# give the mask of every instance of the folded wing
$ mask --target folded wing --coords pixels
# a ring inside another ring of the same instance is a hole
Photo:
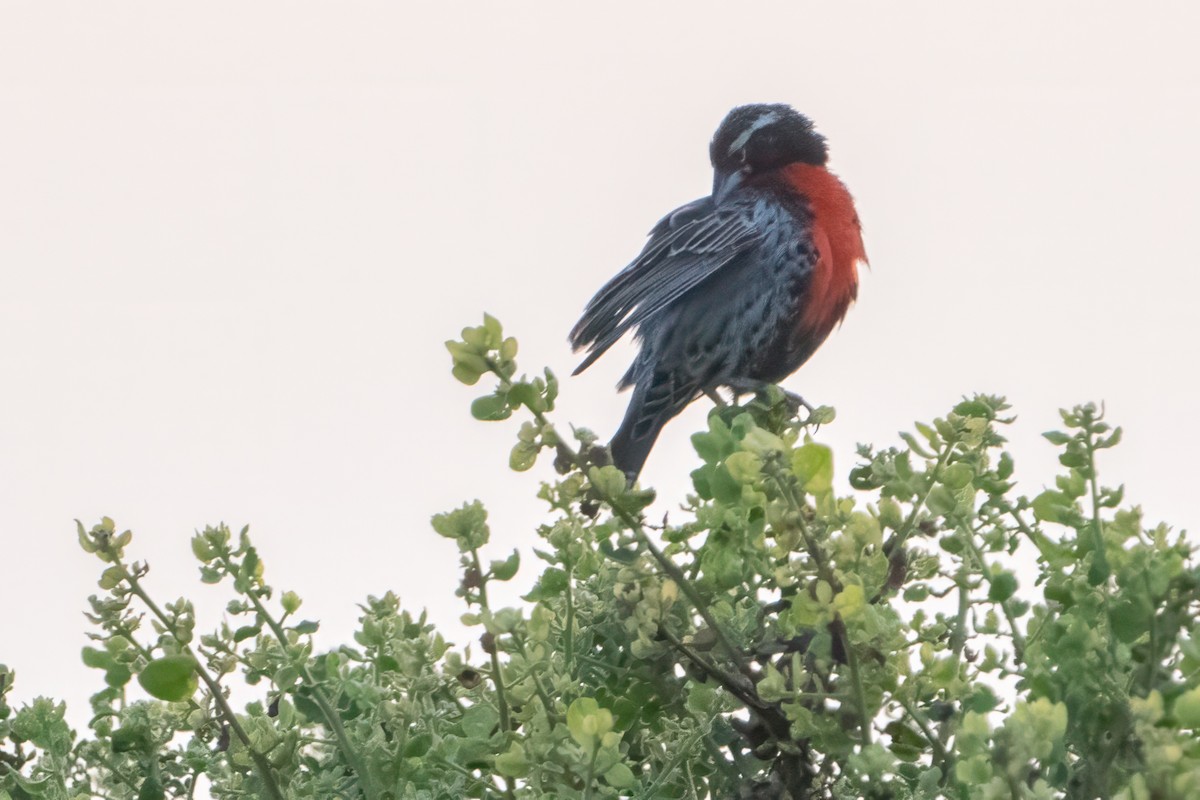
[[[629,330],[652,318],[674,301],[755,245],[761,236],[753,222],[752,207],[746,203],[726,203],[716,208],[711,198],[702,198],[674,211],[655,226],[645,247],[638,257],[604,286],[589,302],[582,317],[569,336],[575,350],[588,348],[588,355],[572,374],[578,374],[588,367]]]

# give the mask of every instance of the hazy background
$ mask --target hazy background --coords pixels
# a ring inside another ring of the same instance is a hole
[[[466,410],[476,392],[453,382],[442,342],[490,310],[520,339],[526,369],[549,365],[564,378],[559,419],[611,434],[628,399],[611,391],[632,351],[620,346],[579,379],[564,337],[591,293],[635,254],[658,217],[710,187],[706,142],[729,107],[751,101],[787,101],[812,117],[831,142],[833,165],[857,197],[872,265],[845,325],[787,386],[840,412],[820,437],[835,447],[842,487],[857,441],[893,444],[896,431],[944,412],[965,392],[1007,393],[1020,416],[1011,438],[1023,491],[1034,493],[1054,476],[1054,451],[1038,435],[1057,423],[1056,408],[1094,398],[1127,430],[1125,443],[1102,462],[1105,483],[1125,483],[1151,519],[1196,528],[1197,421],[1200,75],[1195,4],[1079,3],[784,3],[411,4],[321,3],[0,3],[0,661],[17,670],[17,700],[45,693],[69,699],[77,723],[101,677],[80,664],[86,602],[101,566],[76,547],[73,517],[90,525],[105,513],[136,532],[131,554],[154,565],[147,584],[163,600],[185,593],[198,602],[201,630],[218,624],[227,590],[199,585],[187,537],[206,523],[250,524],[274,586],[299,592],[327,647],[347,639],[363,596],[394,590],[462,641],[455,546],[430,532],[428,516],[479,496],[490,507],[496,555],[530,544],[543,511],[532,476],[505,472],[516,423],[476,424]],[[644,473],[668,509],[683,497],[695,457],[687,441],[707,411],[700,402],[666,430]]]

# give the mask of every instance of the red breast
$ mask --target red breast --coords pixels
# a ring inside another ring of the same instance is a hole
[[[858,282],[858,262],[868,262],[861,236],[861,225],[850,194],[840,179],[823,167],[802,163],[794,163],[782,169],[784,176],[794,189],[807,199],[812,213],[811,235],[818,252],[818,259],[798,324],[804,332],[822,339],[842,320],[857,294]]]

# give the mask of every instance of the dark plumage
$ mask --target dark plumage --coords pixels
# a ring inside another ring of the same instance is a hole
[[[857,289],[856,262],[865,259],[853,204],[842,183],[824,168],[827,156],[825,142],[804,116],[783,105],[753,105],[734,108],[722,123],[709,146],[715,181],[712,195],[676,209],[655,226],[642,253],[594,296],[569,337],[574,347],[590,349],[575,374],[589,366],[628,330],[635,329],[642,349],[619,385],[635,389],[626,416],[610,445],[615,463],[635,480],[663,425],[701,394],[726,386],[740,392],[785,378],[805,362],[844,315]]]

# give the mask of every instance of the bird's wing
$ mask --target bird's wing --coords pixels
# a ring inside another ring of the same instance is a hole
[[[649,240],[638,257],[604,286],[591,300],[570,335],[570,341],[576,351],[587,346],[589,353],[573,374],[577,374],[587,368],[629,330],[647,320],[757,243],[762,236],[753,219],[752,207],[743,203],[725,203],[717,208],[711,198],[703,198],[681,207],[660,221],[650,233]]]

